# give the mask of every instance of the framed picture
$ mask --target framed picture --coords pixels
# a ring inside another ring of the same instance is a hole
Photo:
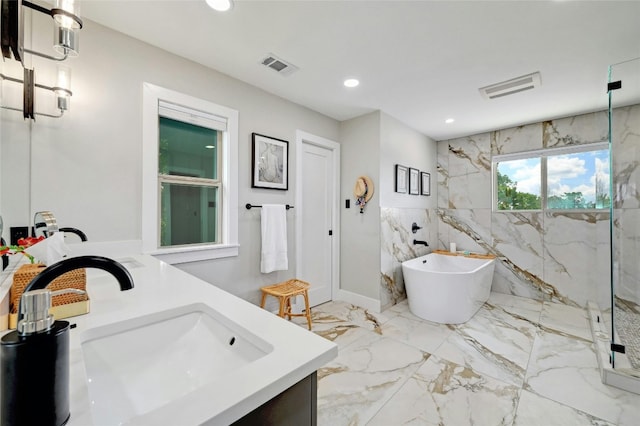
[[[409,169],[409,193],[413,195],[418,195],[420,192],[419,183],[420,185],[420,173],[418,169],[410,168]]]
[[[252,188],[265,188],[283,190],[288,190],[288,142],[286,141],[255,133],[252,133]]]
[[[395,170],[395,192],[402,193],[407,193],[407,167],[397,164],[396,163]]]
[[[421,195],[430,196],[430,173],[425,172],[421,172]]]

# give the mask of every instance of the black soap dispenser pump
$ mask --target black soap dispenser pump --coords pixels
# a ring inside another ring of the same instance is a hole
[[[27,291],[21,297],[17,330],[7,333],[0,341],[0,425],[53,425],[58,426],[66,424],[70,418],[69,389],[69,321],[55,321],[49,312],[52,296],[65,293],[85,294],[83,290],[67,289],[52,292],[47,289]]]

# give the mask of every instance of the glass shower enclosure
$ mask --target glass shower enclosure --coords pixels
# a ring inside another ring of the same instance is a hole
[[[640,57],[610,66],[608,87],[609,105],[609,129],[611,184],[610,193],[614,195],[610,213],[611,298],[610,303],[611,314],[609,327],[611,343],[610,366],[620,375],[627,376],[634,392],[640,393]]]

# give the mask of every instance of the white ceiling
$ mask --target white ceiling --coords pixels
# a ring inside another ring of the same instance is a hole
[[[523,124],[605,109],[607,105],[606,90],[608,65],[640,57],[640,1],[264,1],[237,0],[232,11],[221,13],[210,9],[203,0],[112,1],[86,0],[82,2],[82,16],[207,66],[341,121],[375,110],[381,110],[430,137],[440,140]],[[477,88],[537,71],[542,75],[542,87],[495,100],[484,100]],[[270,52],[298,66],[299,70],[286,78],[261,65],[260,61]],[[346,77],[356,77],[362,82],[358,88],[348,89],[341,84]],[[450,117],[456,120],[451,125],[443,122]]]

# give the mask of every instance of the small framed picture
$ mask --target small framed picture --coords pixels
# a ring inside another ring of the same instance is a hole
[[[420,173],[419,169],[409,168],[409,193],[412,195],[419,195],[420,191]]]
[[[408,168],[402,165],[396,164],[395,169],[395,192],[402,193],[407,193],[407,172]]]
[[[288,142],[286,141],[255,133],[252,133],[252,188],[265,188],[283,190],[288,190]]]
[[[425,172],[421,172],[421,195],[430,196],[430,173]]]

